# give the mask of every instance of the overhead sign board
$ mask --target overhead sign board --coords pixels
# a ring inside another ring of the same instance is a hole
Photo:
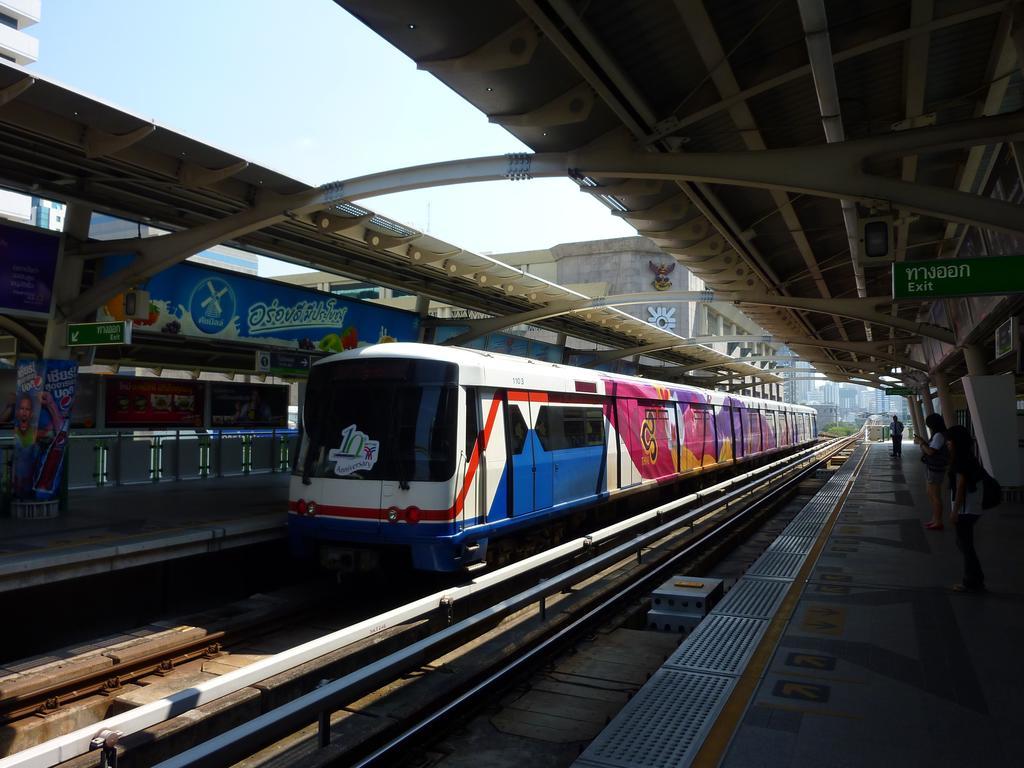
[[[997,327],[994,334],[995,352],[995,359],[998,359],[1014,351],[1016,347],[1018,334],[1017,327],[1018,318],[1014,316],[1009,318]]]
[[[117,321],[113,322],[85,323],[69,324],[67,332],[67,346],[87,346],[118,345],[131,343],[131,336],[132,326],[131,321]]]
[[[292,355],[285,359],[279,359],[277,354],[272,355],[270,371],[271,375],[282,377],[308,377],[310,368],[310,357],[307,355]]]
[[[961,260],[942,260],[895,263],[892,269],[892,295],[894,299],[929,299],[965,296],[1000,295],[1024,293],[1024,255],[1011,255]]]
[[[916,394],[912,389],[905,387],[898,386],[896,387],[890,387],[883,390],[887,396],[910,396]]]

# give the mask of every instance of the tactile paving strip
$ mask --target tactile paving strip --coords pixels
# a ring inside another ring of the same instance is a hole
[[[714,609],[711,615],[726,615],[765,619],[772,617],[789,587],[789,582],[781,580],[742,577],[733,587],[719,604]]]
[[[767,551],[781,552],[795,554],[805,554],[809,552],[813,545],[814,539],[809,537],[801,537],[789,535],[785,532],[769,546]]]
[[[815,538],[821,529],[822,524],[811,521],[798,523],[794,520],[783,531],[784,535]]]
[[[643,696],[636,695],[607,727],[592,742],[574,766],[613,766],[617,768],[676,768],[688,762],[701,744],[735,683],[736,678],[662,668],[656,672],[642,689]]]
[[[763,554],[712,612],[573,764],[574,768],[677,768],[688,765],[696,754],[795,577],[807,554],[770,550]],[[816,536],[835,507],[862,451],[862,447],[846,460],[785,531],[785,537],[794,537],[798,530],[806,538]],[[708,673],[709,668],[722,671]]]
[[[805,554],[790,554],[782,552],[765,551],[747,571],[747,575],[768,578],[778,578],[792,580],[799,570],[806,556]]]
[[[767,625],[767,620],[713,614],[705,618],[696,629],[665,662],[664,668],[675,668],[734,675],[745,665]]]

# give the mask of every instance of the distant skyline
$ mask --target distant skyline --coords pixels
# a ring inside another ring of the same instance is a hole
[[[42,0],[41,22],[28,31],[40,40],[39,60],[28,69],[161,125],[312,185],[423,163],[524,151],[528,148],[440,83],[330,0],[295,0],[286,4],[269,0],[183,0],[171,4],[130,0]],[[565,179],[461,185],[364,199],[363,204],[378,213],[471,251],[496,253],[547,248],[559,243],[636,235],[635,231]]]

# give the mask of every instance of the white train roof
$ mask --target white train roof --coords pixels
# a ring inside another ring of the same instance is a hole
[[[688,385],[600,371],[482,350],[407,342],[396,342],[370,345],[326,357],[316,362],[314,366],[347,360],[396,357],[446,362],[458,365],[460,369],[460,383],[469,386],[514,387],[551,391],[577,392],[576,382],[595,383],[598,387],[597,394],[604,394],[604,383],[608,381],[628,382],[638,385],[661,386],[677,391],[699,392],[707,396],[712,404],[721,405],[729,398],[733,401],[755,406],[770,402],[773,410],[815,413],[813,408],[704,389]]]

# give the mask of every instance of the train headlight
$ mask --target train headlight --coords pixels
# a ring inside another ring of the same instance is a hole
[[[305,500],[300,498],[296,503],[296,512],[300,515],[305,515],[305,508],[306,504]]]
[[[398,521],[399,517],[399,510],[395,507],[390,507],[387,511],[387,518],[389,522],[393,523]]]
[[[305,514],[309,516],[313,516],[316,514],[317,506],[314,501],[308,501],[305,506]]]

